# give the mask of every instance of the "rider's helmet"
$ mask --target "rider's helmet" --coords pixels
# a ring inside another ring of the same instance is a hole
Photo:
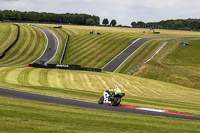
[[[115,94],[120,94],[121,92],[121,91],[118,86],[115,86],[115,90],[114,88]]]

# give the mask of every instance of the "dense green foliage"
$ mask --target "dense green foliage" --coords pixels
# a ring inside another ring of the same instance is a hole
[[[158,22],[154,22],[146,23],[141,21],[137,22],[133,22],[131,23],[132,27],[143,28],[158,28],[165,29],[182,30],[200,30],[200,19],[179,19],[175,20],[167,20],[163,21],[165,20]]]
[[[106,18],[105,18],[102,23],[104,25],[105,25],[109,24],[109,20]]]
[[[116,26],[117,22],[116,20],[111,20],[110,25],[112,26]]]
[[[26,12],[7,10],[1,11],[0,9],[0,21],[21,21],[30,22],[47,22],[52,23],[50,22],[57,23],[77,24],[80,25],[86,25],[87,18],[88,19],[93,19],[96,25],[98,25],[100,22],[100,18],[98,16],[94,16],[86,14],[72,14],[68,13],[64,14],[58,14],[52,13],[40,12],[42,13],[32,11],[30,12]]]

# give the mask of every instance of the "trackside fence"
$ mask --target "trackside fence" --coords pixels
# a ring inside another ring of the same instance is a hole
[[[60,64],[63,64],[63,62],[67,49],[68,44],[70,37],[70,35],[68,33],[65,45],[62,56],[60,60]]]
[[[89,71],[98,72],[102,72],[102,69],[94,68],[90,68],[82,67],[79,65],[67,65],[55,64],[51,64],[43,65],[36,63],[32,63],[34,64],[27,64],[27,66],[41,68],[57,69],[61,69],[72,70],[76,70]]]

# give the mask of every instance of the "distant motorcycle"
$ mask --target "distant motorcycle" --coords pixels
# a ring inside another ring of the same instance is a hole
[[[112,89],[110,90],[104,91],[103,96],[99,99],[98,103],[101,104],[105,103],[110,104],[113,106],[116,106],[120,104],[121,102],[121,98],[125,96],[125,93],[122,93],[120,89],[117,87],[114,88],[116,89]]]

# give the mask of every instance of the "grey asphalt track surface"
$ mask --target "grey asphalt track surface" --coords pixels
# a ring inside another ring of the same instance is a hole
[[[58,41],[55,35],[49,30],[43,27],[37,26],[35,25],[33,26],[43,31],[47,38],[47,41],[48,43],[46,48],[45,51],[42,56],[35,61],[33,62],[35,63],[39,63],[43,62],[47,63],[49,61],[53,58],[57,51],[58,45]]]
[[[111,72],[115,72],[120,66],[125,61],[139,48],[148,41],[155,39],[163,39],[167,37],[148,37],[146,38],[141,38],[135,41],[127,48],[121,53],[117,56],[110,62],[105,66],[102,69],[105,71]]]
[[[96,103],[92,103],[88,102],[74,100],[50,96],[37,94],[20,91],[13,90],[0,88],[0,97],[5,97],[19,99],[35,101],[40,102],[50,103],[64,105],[77,107],[93,109],[110,111],[119,112],[130,113],[146,115],[159,116],[176,118],[187,119],[196,120],[200,120],[200,117],[190,116],[179,115],[166,113],[152,112],[153,111],[140,110],[128,108],[116,106],[100,105]],[[97,100],[98,102],[98,97]]]

